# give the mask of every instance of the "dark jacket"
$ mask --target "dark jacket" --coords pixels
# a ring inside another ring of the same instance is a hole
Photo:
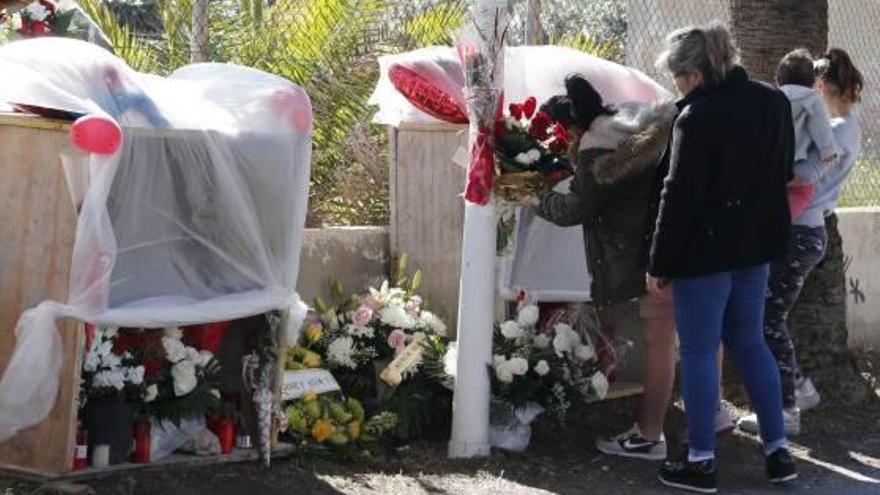
[[[781,92],[764,83],[750,81],[744,69],[735,66],[725,81],[714,87],[697,89],[678,103],[680,112],[675,122],[669,144],[655,175],[649,218],[655,219],[649,250],[648,272],[657,277],[684,278],[747,268],[775,260],[783,253],[791,224],[785,184],[793,177],[794,134],[789,101]]]
[[[653,107],[642,105],[637,115],[621,111],[619,115],[598,118],[582,138],[576,172],[568,193],[553,192],[542,195],[534,211],[541,217],[562,227],[583,224],[588,268],[592,278],[591,294],[594,302],[603,305],[629,300],[646,293],[645,276],[646,269],[643,252],[649,193],[656,165],[668,141],[668,134],[676,108],[669,104]]]

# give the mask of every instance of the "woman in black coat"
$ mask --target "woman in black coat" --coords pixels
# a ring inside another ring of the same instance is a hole
[[[668,148],[658,169],[652,204],[656,219],[649,246],[648,289],[658,297],[672,297],[680,343],[682,380],[690,439],[688,459],[663,464],[659,478],[666,485],[714,494],[716,485],[714,417],[719,385],[716,357],[721,342],[739,371],[760,420],[768,477],[777,484],[797,477],[784,435],[779,373],[775,361],[763,337],[763,315],[769,263],[782,255],[791,223],[785,186],[792,176],[793,156],[793,130],[789,102],[783,94],[766,84],[750,81],[744,69],[736,64],[737,52],[725,27],[717,24],[702,28],[687,28],[671,33],[658,65],[670,72],[684,97],[678,102],[679,110]]]

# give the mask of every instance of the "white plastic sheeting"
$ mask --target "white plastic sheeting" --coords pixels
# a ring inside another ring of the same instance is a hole
[[[517,214],[516,245],[515,254],[501,258],[499,265],[499,293],[504,298],[514,300],[519,290],[527,290],[536,301],[578,302],[590,300],[590,275],[587,268],[582,227],[559,227],[528,212]],[[565,93],[564,80],[570,74],[581,74],[594,86],[608,105],[630,101],[657,102],[669,99],[673,96],[661,86],[641,72],[570,48],[551,46],[506,47],[505,57],[504,92],[506,102],[521,102],[531,95],[541,102],[556,94]],[[455,86],[461,79],[461,67],[455,50],[450,47],[430,47],[424,49],[379,58],[380,79],[370,101],[379,107],[373,122],[397,127],[407,124],[436,124],[440,122],[412,105],[396,90],[388,76],[389,67],[399,63],[437,80],[436,86],[444,89]],[[558,185],[557,190],[567,191],[567,181]]]
[[[67,316],[102,325],[149,327],[175,326],[233,319],[276,309],[291,309],[286,338],[293,340],[307,309],[295,291],[308,195],[311,147],[311,107],[305,91],[288,81],[256,70],[231,65],[205,64],[184,67],[167,78],[138,73],[99,47],[75,40],[46,38],[11,43],[0,48],[0,100],[114,118],[123,129],[123,145],[114,155],[104,156],[73,150],[62,157],[74,202],[79,208],[68,301],[47,301],[25,312],[18,321],[15,352],[0,382],[0,442],[47,416],[56,397],[62,353],[55,320]]]

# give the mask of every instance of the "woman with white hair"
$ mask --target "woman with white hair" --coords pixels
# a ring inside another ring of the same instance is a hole
[[[672,298],[681,353],[681,377],[688,427],[689,451],[686,459],[665,461],[659,476],[662,484],[703,493],[717,492],[714,422],[719,386],[716,358],[721,342],[740,373],[760,422],[768,477],[777,484],[797,477],[784,434],[780,380],[777,364],[763,337],[764,299],[770,264],[784,253],[791,224],[786,187],[793,174],[793,127],[789,102],[783,94],[767,84],[750,81],[745,69],[737,65],[737,51],[726,28],[717,23],[704,27],[690,27],[671,32],[657,64],[672,75],[682,97],[669,145],[658,167],[651,203],[656,220],[651,235],[647,281],[650,292],[659,297]]]

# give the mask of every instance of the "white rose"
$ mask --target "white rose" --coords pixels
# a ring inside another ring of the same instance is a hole
[[[164,329],[164,336],[179,340],[183,338],[183,334],[182,330],[178,327],[169,327]]]
[[[196,370],[193,362],[188,360],[182,360],[172,366],[171,373],[173,379],[174,391],[176,396],[183,396],[191,392],[197,385]]]
[[[495,368],[497,379],[503,383],[513,383],[514,376],[508,362],[504,362]]]
[[[144,366],[139,366],[135,367],[127,368],[127,380],[134,385],[139,385],[143,383],[144,376],[145,370]]]
[[[112,354],[113,343],[110,341],[103,341],[97,348],[97,354],[102,357],[102,358]]]
[[[528,154],[529,153],[518,153],[514,158],[514,160],[518,163],[523,165],[527,165],[531,164],[530,158]]]
[[[507,364],[511,372],[515,375],[524,375],[528,372],[529,366],[528,362],[525,358],[519,357],[513,357]]]
[[[591,346],[584,345],[580,345],[575,348],[574,353],[576,357],[582,361],[589,361],[595,357],[595,352]]]
[[[591,378],[591,384],[593,388],[596,392],[598,398],[603,399],[607,396],[609,385],[608,381],[605,375],[600,372],[596,372]]]
[[[102,359],[102,365],[107,368],[113,369],[118,368],[121,364],[121,357],[115,354],[111,353],[106,355]]]
[[[550,337],[544,334],[540,334],[534,337],[533,343],[537,348],[542,349],[546,349],[551,343]]]
[[[503,336],[508,339],[514,339],[521,338],[524,334],[524,332],[516,321],[511,320],[503,323],[500,326],[500,330]]]
[[[221,394],[219,390],[215,388],[214,388],[210,390],[211,395],[218,399],[220,399],[221,398]]]
[[[49,15],[48,9],[40,3],[35,1],[25,7],[24,11],[30,19],[37,21],[43,21],[47,19]]]
[[[563,333],[557,333],[554,337],[552,343],[555,351],[558,357],[562,357],[564,353],[571,352],[571,344],[569,339],[567,335]]]
[[[156,384],[150,384],[146,389],[143,394],[143,398],[144,402],[151,402],[157,398],[158,394],[158,388]]]
[[[200,354],[198,350],[192,347],[186,347],[186,359],[191,360],[195,364],[199,363],[200,359]]]
[[[538,149],[532,149],[527,153],[530,160],[530,163],[533,163],[539,161],[542,155],[540,150]]]
[[[187,358],[187,354],[186,348],[180,340],[169,336],[162,337],[162,344],[166,354],[167,359],[172,363],[176,363]]]
[[[493,356],[493,367],[496,368],[505,362],[506,362],[506,358],[505,356],[497,354]]]
[[[207,366],[208,364],[214,357],[213,353],[209,351],[205,350],[201,350],[199,353],[198,360],[197,359],[198,366],[203,368]]]
[[[523,327],[531,327],[535,325],[538,321],[539,317],[539,310],[538,306],[534,305],[527,305],[519,312],[518,319],[518,323]]]
[[[544,376],[549,373],[550,369],[549,365],[546,360],[541,360],[534,366],[534,371],[540,376]]]

